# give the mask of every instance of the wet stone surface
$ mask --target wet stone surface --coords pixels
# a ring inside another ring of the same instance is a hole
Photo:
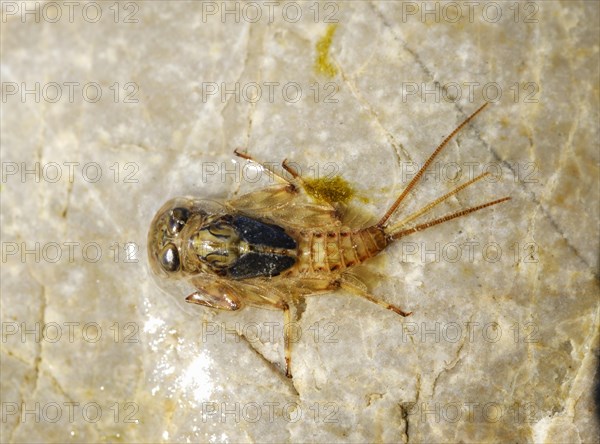
[[[71,21],[67,5],[56,20],[56,6],[38,5],[40,17],[23,16],[22,2],[3,3],[2,222],[2,441],[243,442],[445,442],[449,441],[592,442],[598,439],[591,395],[598,344],[598,175],[598,4],[589,1],[566,5],[556,2],[499,3],[454,9],[432,2],[433,14],[423,16],[422,2],[358,2],[271,6],[238,6],[240,16],[222,15],[223,3],[160,2],[98,3],[102,17],[76,6]],[[397,220],[486,170],[494,174],[462,192],[418,221],[506,196],[513,200],[402,239],[371,265],[374,294],[413,313],[408,319],[342,291],[308,299],[294,328],[292,380],[283,377],[282,313],[251,308],[232,314],[184,304],[187,289],[172,285],[166,293],[150,274],[146,258],[146,235],[151,218],[167,199],[182,194],[222,200],[268,184],[268,178],[232,155],[236,147],[277,166],[286,157],[308,179],[341,176],[353,192],[349,205],[380,217],[441,140],[486,100],[495,101],[453,140],[401,208]]]

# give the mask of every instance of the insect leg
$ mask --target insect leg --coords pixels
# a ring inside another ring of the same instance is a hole
[[[240,301],[235,298],[227,297],[213,297],[202,292],[197,291],[187,296],[185,300],[189,303],[200,305],[208,307],[213,308],[232,311],[238,310],[242,307]]]
[[[284,319],[284,343],[285,365],[285,373],[288,378],[292,378],[291,367],[291,348],[290,331],[291,321],[290,308],[287,302],[283,301]]]
[[[407,312],[396,306],[388,303],[378,298],[356,285],[355,285],[342,277],[339,282],[339,286],[358,296],[362,297],[387,309],[391,310],[400,315],[404,317],[408,316],[412,314],[412,312]]]
[[[234,154],[239,157],[249,161],[259,166],[263,169],[274,175],[276,177],[283,181],[293,184],[293,182],[276,172],[272,165],[260,162],[255,159],[246,153],[241,152],[237,148],[234,150]],[[294,178],[295,176],[292,174]]]
[[[414,177],[409,183],[401,194],[376,225],[379,227],[384,227],[388,220],[392,215],[411,190],[418,182],[426,170],[436,157],[453,137],[470,121],[489,104],[486,102],[468,117],[449,135],[445,138],[422,166]]]
[[[220,279],[207,280],[200,277],[194,277],[191,281],[194,286],[198,290],[186,297],[186,302],[190,303],[218,309],[233,311],[241,309],[243,305],[242,298],[237,289]]]
[[[287,159],[284,159],[282,163],[282,168],[286,170],[293,178],[303,184],[303,180],[299,173],[289,164]]]

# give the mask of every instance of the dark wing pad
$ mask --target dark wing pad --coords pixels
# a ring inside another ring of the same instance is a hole
[[[243,216],[236,216],[233,221],[233,225],[241,238],[250,244],[267,246],[275,248],[291,249],[295,249],[297,245],[294,239],[292,238],[279,226],[260,222],[254,219]]]
[[[241,257],[231,266],[227,270],[227,274],[234,279],[243,279],[261,276],[270,277],[279,275],[283,271],[291,267],[295,264],[295,258],[288,256],[268,253],[250,252]]]

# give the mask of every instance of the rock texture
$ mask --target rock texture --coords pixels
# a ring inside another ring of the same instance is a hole
[[[116,3],[2,2],[2,304],[1,381],[3,442],[497,442],[595,442],[599,436],[591,391],[598,364],[598,102],[599,5],[594,2],[449,2],[243,3],[237,2],[141,2]],[[430,217],[510,195],[509,202],[407,237],[372,264],[376,295],[413,312],[407,319],[341,291],[308,299],[296,326],[291,381],[283,376],[282,313],[252,308],[233,315],[185,305],[179,288],[154,281],[146,262],[146,232],[153,214],[170,196],[190,194],[221,200],[265,184],[266,178],[232,157],[238,146],[260,159],[276,163],[287,157],[308,177],[344,176],[356,192],[352,205],[381,216],[443,137],[486,100],[494,102],[454,139],[400,211],[401,217],[485,170],[494,173],[437,208]]]

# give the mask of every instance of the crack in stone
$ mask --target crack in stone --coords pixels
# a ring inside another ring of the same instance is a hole
[[[404,429],[404,435],[406,436],[405,443],[410,443],[410,428],[409,415],[410,417],[409,409],[417,405],[420,398],[421,386],[421,377],[420,373],[416,373],[416,396],[414,401],[401,402],[397,404],[400,406],[401,415],[405,422]]]
[[[575,256],[589,268],[591,268],[591,266],[574,245],[569,240],[559,225],[537,197],[534,192],[530,190],[526,183],[519,181],[518,186],[530,196],[531,200],[541,208],[543,214],[549,221],[554,230],[563,238],[569,249]],[[417,52],[409,47],[408,43],[398,35],[387,21],[381,11],[375,7],[374,3],[370,2],[371,7],[382,22],[384,26],[390,30],[395,40],[399,41],[402,47],[412,56],[423,72],[433,80],[435,77],[432,72],[425,64],[419,56]],[[477,138],[492,155],[496,161],[510,170],[515,176],[515,171],[512,165],[500,157],[495,149],[481,137],[480,131],[475,131]],[[454,107],[466,118],[467,115],[458,103],[454,101]],[[600,279],[600,273],[594,272],[596,279]]]
[[[305,365],[305,367],[309,369],[313,379],[314,384],[313,386],[317,392],[321,392],[323,387],[318,384],[318,379],[316,373],[317,365],[310,365],[303,356],[302,361]],[[315,356],[320,368],[327,370],[325,364],[321,358],[320,350],[319,346],[321,342],[316,342],[315,346],[316,348],[316,352]]]
[[[595,328],[598,324],[598,311],[596,311],[596,315],[593,323],[592,324],[592,330],[585,340],[582,344],[582,349],[593,350],[598,350],[599,335],[598,330]],[[569,388],[567,397],[566,397],[568,404],[571,404],[568,400],[572,398],[572,393],[577,386],[576,383],[577,377],[584,368],[584,362],[588,359],[598,362],[600,355],[597,353],[589,352],[584,355],[581,361],[578,369],[572,379],[571,385]],[[575,418],[577,405],[581,398],[586,393],[582,390],[572,403],[572,405],[566,405],[567,409],[572,412],[573,418]],[[587,347],[583,345],[588,343]],[[600,406],[596,407],[600,409]]]
[[[407,411],[401,403],[399,406],[401,413],[401,415],[404,421],[404,428],[403,433],[404,431],[405,438],[404,442],[408,444],[410,440],[409,429],[409,421],[408,416],[409,416]]]
[[[151,148],[140,142],[134,143],[121,143],[115,146],[104,143],[103,144],[105,148],[115,152],[121,152],[121,150],[126,149],[135,148],[139,149],[143,152],[152,154],[163,153],[170,153],[174,155],[180,155],[183,153],[181,151],[168,147],[161,148],[160,152],[154,147]],[[185,154],[190,157],[194,156],[194,152],[190,152]]]
[[[249,340],[244,334],[236,329],[236,332],[240,338],[242,338],[248,345],[250,349],[266,363],[267,363],[269,368],[273,370],[273,374],[274,372],[280,380],[285,382],[288,387],[292,388],[296,395],[299,397],[299,392],[296,387],[293,381],[293,378],[287,378],[283,373],[285,370],[275,363],[271,361],[266,357],[253,345],[253,341]]]
[[[374,2],[369,2],[372,9],[382,22],[386,28],[390,30],[395,40],[399,41],[404,49],[413,57],[421,69],[433,80],[435,77],[434,75],[421,59],[417,53],[417,52],[410,48],[407,42],[396,34],[392,28],[390,24],[380,10],[376,8]]]
[[[432,392],[431,397],[435,397],[435,392],[438,381],[442,375],[452,370],[461,362],[463,358],[460,354],[465,345],[466,341],[468,335],[465,335],[465,337],[460,345],[456,351],[454,359],[443,368],[438,374],[435,378],[432,384]],[[469,319],[469,322],[472,322],[472,315]]]
[[[556,233],[558,233],[564,241],[571,252],[582,262],[589,268],[591,268],[591,266],[574,245],[570,241],[556,221],[532,190],[531,191],[525,182],[519,181],[518,184],[522,191],[524,191],[537,206],[541,209],[542,213],[550,223]],[[481,132],[474,128],[474,131],[478,139],[493,156],[495,161],[508,168],[514,177],[518,177],[514,167],[508,162],[502,159],[494,149],[481,137]],[[467,115],[457,103],[456,108],[460,111],[462,115],[466,117]],[[597,280],[599,277],[598,273],[594,273]],[[529,143],[533,145],[533,140]]]
[[[4,350],[4,348],[0,348],[0,353],[4,353],[5,354],[9,357],[13,358],[23,364],[28,366],[31,364],[30,361],[23,357],[14,353],[10,350]]]
[[[412,162],[412,158],[408,152],[401,143],[397,141],[391,132],[384,127],[372,106],[367,100],[363,98],[355,84],[350,79],[345,72],[341,64],[337,61],[333,55],[329,55],[340,74],[343,80],[348,87],[350,91],[355,98],[362,106],[368,110],[369,114],[386,137],[388,141],[395,153],[397,158],[397,162],[401,162],[402,155],[403,156],[408,159],[408,162]]]
[[[40,368],[42,360],[42,337],[37,343],[36,354],[33,367],[34,375],[33,387],[29,394],[33,396],[37,390],[40,377]],[[40,312],[38,317],[41,330],[45,322],[45,313],[47,305],[46,287],[40,283],[31,272],[29,273],[33,280],[37,282],[41,287],[40,292],[41,299]],[[19,420],[10,432],[8,441],[12,443],[14,435],[23,423]],[[18,389],[21,394],[20,412],[20,418],[23,418],[24,398],[23,394],[22,386]]]
[[[30,362],[21,358],[16,355],[12,354],[9,350],[5,352],[8,356],[13,357],[23,364],[28,367],[30,366]],[[13,442],[13,438],[14,434],[19,426],[20,418],[19,418],[16,423],[14,427],[10,430],[8,442]],[[17,389],[19,393],[19,399],[22,406],[25,397],[23,391],[23,387],[19,386]],[[22,409],[21,414],[22,416]]]
[[[66,220],[67,218],[70,202],[70,198],[72,193],[73,185],[74,181],[69,180],[68,186],[67,187],[67,191],[66,202],[63,210],[61,214],[61,217]]]
[[[251,31],[256,27],[250,26],[247,44],[245,67],[242,73],[245,72],[248,61],[251,57],[258,60],[262,59],[265,53],[264,46],[264,33],[259,36],[254,32]],[[249,147],[250,143],[253,123],[253,116],[256,110],[256,105],[257,101],[251,101],[249,106],[247,127],[246,130],[246,141],[247,139],[245,150]],[[262,71],[259,66],[257,70],[257,83],[259,83],[262,78]],[[260,48],[258,55],[252,54],[251,48],[256,46]],[[233,194],[237,195],[241,187],[241,181],[238,181],[237,187]]]
[[[32,392],[33,393],[37,390],[39,379],[40,367],[42,359],[43,348],[41,339],[38,345],[38,354],[35,359],[35,367],[36,378],[34,382],[34,388]],[[41,285],[41,299],[40,314],[38,319],[40,319],[40,325],[43,327],[45,324],[45,314],[47,305],[48,305],[45,285]],[[38,280],[34,277],[33,277],[36,281]]]
[[[251,60],[260,60],[264,54],[264,30],[261,34],[253,31],[259,27],[250,25],[248,27],[248,33],[244,63],[239,75],[237,82],[244,76],[248,68],[249,62]],[[249,146],[251,137],[253,122],[253,116],[255,112],[257,101],[250,101],[248,112],[246,131],[246,145],[243,150],[247,150]],[[239,192],[242,186],[241,181],[236,181],[236,187],[232,194],[236,196]],[[262,78],[262,72],[259,66],[257,70],[257,83],[259,83]],[[251,48],[259,47],[261,49],[256,54]],[[227,103],[221,110],[221,116],[227,105]],[[225,141],[223,137],[223,149],[225,149]]]
[[[61,216],[64,220],[64,224],[66,229],[66,221],[68,213],[70,206],[70,202],[72,194],[74,183],[74,177],[73,180],[69,180],[67,187],[67,193],[65,201],[65,205],[61,214]],[[77,126],[81,136],[81,129],[83,125],[81,125],[81,118],[77,119]],[[77,151],[80,152],[80,144],[75,145]],[[83,114],[83,113],[79,114],[80,118]],[[78,140],[81,140],[81,137],[78,137]]]
[[[240,81],[246,70],[250,56],[250,52],[248,49],[250,45],[251,25],[247,25],[247,36],[246,51],[244,59],[236,79],[233,85],[238,85]],[[223,122],[227,121],[226,120],[223,115],[224,112],[231,102],[235,96],[235,94],[231,94],[222,105],[219,110],[219,114],[220,114]],[[225,152],[226,146],[226,138],[222,130],[221,132],[221,147],[223,152]],[[223,123],[221,130],[226,126]]]
[[[48,373],[48,377],[51,379],[53,386],[55,386],[58,390],[69,402],[73,403],[75,402],[73,398],[71,398],[63,387],[57,379],[52,374]]]
[[[247,55],[246,64],[250,57],[259,61],[264,57],[265,52],[264,43],[264,38],[265,30],[260,34],[251,31],[257,27],[250,27],[247,48]],[[251,101],[248,116],[248,124],[246,133],[247,145],[248,146],[250,141],[253,121],[253,114],[255,113],[257,101]],[[260,83],[263,77],[260,65],[257,69],[257,83]],[[255,54],[252,53],[251,48],[254,48],[255,46],[261,49]]]

